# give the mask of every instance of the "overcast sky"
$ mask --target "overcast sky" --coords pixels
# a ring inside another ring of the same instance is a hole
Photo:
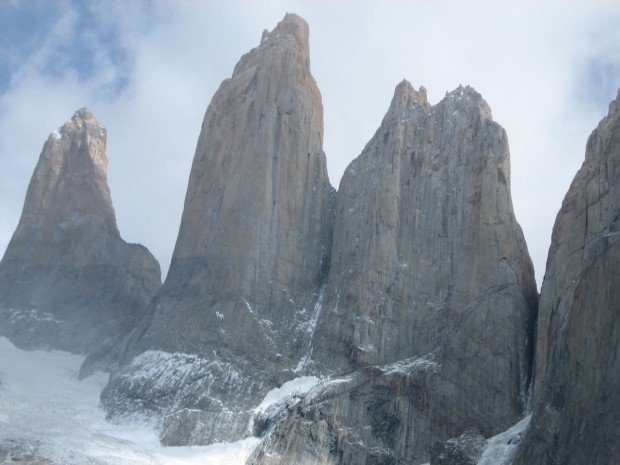
[[[109,181],[121,235],[128,241],[146,244],[167,271],[178,230],[190,168],[204,112],[220,82],[230,76],[239,57],[259,43],[263,28],[272,29],[287,11],[303,16],[310,25],[312,71],[322,93],[325,115],[325,149],[331,183],[337,187],[344,169],[373,135],[389,105],[395,85],[404,78],[427,89],[432,105],[460,84],[474,86],[488,102],[495,118],[507,131],[511,149],[513,201],[517,218],[524,231],[540,285],[543,275],[552,226],[563,197],[583,159],[587,137],[603,117],[620,84],[620,2],[517,2],[311,1],[169,1],[0,1],[0,255],[4,252],[19,219],[28,184],[45,139],[80,107],[88,106],[108,129]]]

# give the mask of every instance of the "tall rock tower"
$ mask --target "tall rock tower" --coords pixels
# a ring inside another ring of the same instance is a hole
[[[537,298],[533,269],[523,235],[512,210],[508,143],[505,131],[493,121],[489,107],[475,89],[459,87],[434,106],[429,105],[424,88],[416,91],[406,80],[397,86],[390,108],[373,138],[345,171],[337,196],[329,281],[325,286],[313,342],[304,364],[304,371],[341,377],[301,402],[277,421],[272,434],[250,460],[251,464],[426,463],[433,445],[473,427],[487,437],[507,428],[523,416],[531,368],[532,340]]]
[[[603,465],[620,462],[620,421],[620,291],[620,93],[610,105],[608,114],[589,137],[584,163],[572,182],[555,222],[544,281],[541,289],[540,308],[537,330],[533,411],[530,427],[520,447],[515,463],[520,465],[579,464]]]
[[[57,132],[52,133],[44,146],[29,186],[21,218],[0,265],[0,333],[8,337],[21,347],[59,349],[80,353],[91,353],[113,346],[134,327],[161,284],[159,264],[144,246],[123,242],[118,231],[107,180],[106,131],[88,109],[82,108]]]
[[[206,112],[190,176],[180,230],[168,276],[149,317],[130,344],[130,356],[144,353],[112,381],[103,399],[112,410],[125,410],[141,384],[135,382],[134,376],[144,364],[152,363],[152,349],[198,356],[205,367],[183,399],[161,400],[157,405],[173,403],[175,412],[163,427],[161,440],[171,444],[228,440],[244,434],[248,417],[234,413],[255,405],[269,389],[293,376],[293,370],[308,342],[307,324],[311,319],[320,286],[326,278],[329,260],[334,191],[329,182],[323,150],[323,110],[319,91],[310,71],[308,25],[300,18],[288,13],[272,32],[264,31],[260,45],[242,57],[230,78],[221,84]],[[139,395],[152,399],[168,399],[167,391],[143,389]],[[226,375],[205,379],[223,371],[234,374],[234,380]]]

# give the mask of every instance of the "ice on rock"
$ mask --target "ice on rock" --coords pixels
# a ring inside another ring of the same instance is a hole
[[[272,389],[268,392],[259,406],[255,410],[256,413],[261,413],[265,412],[271,407],[275,405],[281,405],[288,400],[294,397],[298,397],[309,392],[319,384],[321,380],[315,376],[303,376],[289,381],[283,384],[281,387]]]

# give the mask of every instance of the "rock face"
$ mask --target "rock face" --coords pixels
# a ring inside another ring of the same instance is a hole
[[[329,263],[334,191],[329,183],[323,149],[323,112],[320,94],[310,71],[308,25],[300,18],[288,13],[272,32],[264,32],[260,45],[241,58],[231,77],[222,83],[206,112],[191,172],[180,230],[168,276],[149,317],[137,331],[129,346],[128,359],[137,356],[109,385],[102,398],[112,413],[143,408],[146,400],[172,414],[162,427],[162,439],[169,444],[201,443],[238,438],[246,433],[249,412],[239,413],[257,404],[267,391],[290,378],[303,350],[308,346],[310,334],[308,327]],[[183,391],[183,396],[170,397],[154,381],[139,375],[153,357],[172,357],[174,353],[185,360],[197,388]],[[216,364],[226,377],[211,377],[210,372]]]
[[[438,465],[477,465],[485,449],[487,442],[476,429],[470,428],[457,438],[451,439],[443,443],[438,443],[437,447],[432,451],[431,459],[431,463]]]
[[[324,289],[313,345],[304,368],[307,372],[340,376],[355,371],[321,396],[296,404],[287,418],[273,425],[273,432],[252,459],[252,463],[268,464],[300,463],[413,464],[427,462],[434,442],[461,435],[470,426],[488,437],[507,428],[523,416],[531,366],[531,339],[537,299],[533,270],[522,233],[514,217],[510,194],[509,152],[505,131],[493,121],[488,105],[471,87],[456,89],[435,106],[428,105],[424,88],[416,92],[406,80],[397,87],[392,104],[376,134],[345,172],[337,197],[329,280]]]
[[[78,353],[90,353],[103,350],[117,342],[133,328],[161,284],[159,264],[144,246],[123,242],[118,231],[107,180],[106,131],[88,109],[82,108],[57,132],[52,133],[45,144],[29,186],[21,218],[0,265],[0,334],[9,337],[17,345],[24,348],[60,349]]]
[[[542,287],[537,332],[533,413],[530,427],[517,455],[516,464],[602,464],[620,463],[620,422],[620,261],[620,92],[615,101],[611,103],[608,116],[602,120],[588,139],[585,162],[573,180],[555,222],[545,277]]]

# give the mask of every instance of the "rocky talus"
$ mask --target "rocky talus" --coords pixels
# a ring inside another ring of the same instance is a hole
[[[60,349],[78,353],[104,352],[114,345],[134,327],[161,285],[159,265],[146,248],[140,245],[126,243],[119,235],[107,180],[106,131],[89,110],[82,108],[57,132],[53,132],[45,143],[28,189],[21,218],[0,265],[0,334],[8,337],[17,345],[24,348]]]
[[[609,113],[590,136],[587,144],[585,161],[571,184],[555,222],[544,281],[541,289],[540,310],[537,327],[533,412],[530,426],[519,450],[515,463],[519,465],[586,464],[599,465],[620,464],[620,272],[620,94],[610,105]]]
[[[337,195],[329,280],[324,288],[314,338],[302,371],[332,377],[335,381],[319,393],[290,404],[287,411],[272,422],[270,434],[249,462],[255,464],[421,464],[429,461],[431,449],[443,441],[472,431],[487,438],[507,428],[523,416],[531,369],[532,335],[537,299],[533,270],[521,230],[515,219],[511,203],[508,141],[504,130],[492,120],[489,106],[472,87],[458,88],[433,107],[428,102],[423,87],[417,92],[406,80],[397,87],[391,105],[376,134],[346,170]]]
[[[191,444],[236,439],[248,434],[249,409],[258,404],[267,391],[296,375],[293,371],[309,343],[310,327],[318,294],[329,265],[334,190],[329,183],[323,149],[323,110],[319,91],[310,71],[308,26],[301,18],[288,13],[272,32],[264,31],[260,45],[242,57],[230,77],[221,84],[206,112],[191,171],[182,220],[169,274],[148,315],[129,341],[126,368],[114,376],[103,395],[103,402],[112,414],[146,410],[166,417],[160,429],[162,441],[167,444]],[[168,364],[184,377],[167,376],[160,369]]]

